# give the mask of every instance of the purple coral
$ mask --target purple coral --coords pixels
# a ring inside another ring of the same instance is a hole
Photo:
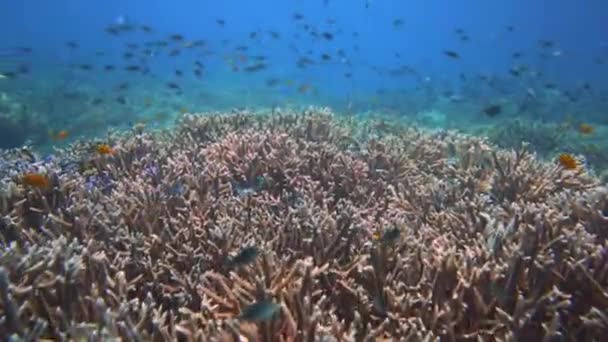
[[[30,188],[4,199],[2,239],[12,238],[0,260],[0,275],[8,286],[1,286],[0,338],[74,338],[95,336],[100,339],[149,340],[231,340],[238,337],[261,341],[302,340],[541,340],[546,339],[601,340],[608,330],[608,289],[606,204],[608,193],[590,174],[569,172],[556,165],[542,163],[524,151],[503,151],[478,139],[445,131],[435,137],[407,127],[357,125],[337,119],[324,108],[304,112],[267,116],[239,113],[228,115],[186,115],[171,136],[140,134],[115,138],[121,147],[114,157],[95,160],[94,175],[83,176],[81,172],[60,175],[56,193],[45,197]],[[265,300],[277,304],[261,323],[240,320],[248,307]],[[240,268],[227,269],[224,261],[234,259],[245,246],[256,246],[260,254]],[[25,211],[39,213],[43,224],[32,226],[24,220]],[[365,133],[379,137],[355,144],[352,139]]]

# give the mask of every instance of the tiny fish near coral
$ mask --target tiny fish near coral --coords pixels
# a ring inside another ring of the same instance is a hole
[[[391,245],[400,238],[400,230],[396,227],[392,227],[394,228],[387,229],[382,235],[379,239],[380,242],[385,245]]]
[[[568,170],[573,170],[577,169],[578,165],[577,161],[571,154],[567,153],[563,153],[559,155],[558,160],[561,166]]]
[[[251,247],[246,247],[242,249],[239,253],[230,260],[229,265],[231,267],[236,267],[249,264],[253,262],[259,254],[258,248],[254,246],[249,246]]]
[[[578,129],[579,133],[587,135],[591,134],[594,132],[594,128],[592,125],[584,123],[580,124]]]
[[[114,152],[114,150],[107,144],[101,144],[96,147],[96,151],[100,154],[104,155],[113,154]]]
[[[242,313],[237,318],[248,321],[266,321],[272,319],[275,314],[281,307],[270,299],[266,299],[255,303],[245,308]]]
[[[49,184],[49,180],[47,176],[47,175],[40,173],[28,173],[23,175],[21,181],[22,179],[23,184],[25,184],[29,186],[41,189],[48,188]]]

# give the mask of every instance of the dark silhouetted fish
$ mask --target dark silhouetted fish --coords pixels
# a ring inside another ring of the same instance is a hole
[[[444,55],[445,55],[453,59],[459,59],[460,57],[460,56],[457,52],[450,50],[445,50],[443,51]]]
[[[257,72],[263,70],[267,68],[267,65],[264,63],[258,63],[244,68],[243,70],[246,72]]]
[[[260,301],[246,307],[238,317],[238,318],[243,320],[248,321],[258,322],[271,320],[280,309],[280,305],[275,303],[270,299],[266,299],[261,301]]]
[[[70,42],[66,42],[66,46],[71,49],[75,49],[79,48],[79,44],[78,43],[73,41],[68,41]]]
[[[239,251],[237,255],[230,259],[229,264],[230,268],[235,267],[242,266],[250,264],[255,261],[255,260],[259,254],[259,249],[253,245],[249,247],[245,247]]]
[[[177,83],[173,82],[169,82],[166,84],[168,88],[173,89],[179,90],[181,89],[179,85]]]
[[[482,110],[484,114],[485,114],[490,117],[494,117],[498,115],[502,112],[502,107],[499,105],[491,105],[487,107],[486,107]]]
[[[265,82],[268,87],[273,87],[277,86],[280,82],[280,80],[276,78],[270,78],[265,81],[267,82]]]

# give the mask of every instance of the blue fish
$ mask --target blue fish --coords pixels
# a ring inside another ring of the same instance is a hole
[[[266,299],[255,303],[245,308],[239,316],[238,318],[243,320],[257,322],[271,320],[280,308],[280,305],[273,303],[271,299]]]

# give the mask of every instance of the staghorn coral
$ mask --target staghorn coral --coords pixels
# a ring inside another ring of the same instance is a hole
[[[503,151],[479,139],[448,132],[434,134],[374,121],[364,123],[334,117],[329,110],[312,108],[301,113],[285,113],[269,116],[240,112],[229,115],[184,115],[173,132],[116,134],[108,138],[116,153],[108,156],[93,155],[79,144],[63,152],[63,157],[89,167],[64,170],[58,161],[45,166],[56,177],[49,192],[25,188],[9,176],[14,190],[3,201],[0,241],[5,252],[0,256],[0,337],[75,339],[85,336],[94,340],[272,341],[461,340],[600,340],[608,330],[608,244],[608,191],[581,170],[574,172],[540,162],[524,150]],[[273,320],[254,324],[236,319],[247,305],[268,298],[281,305],[280,313]],[[244,246],[255,246],[262,252],[252,264],[230,269],[226,262]]]
[[[505,148],[518,148],[523,140],[534,146],[535,151],[542,155],[550,154],[563,147],[568,140],[568,133],[571,128],[566,124],[544,123],[539,121],[529,120],[515,119],[504,122],[488,131],[489,139],[498,145]]]

